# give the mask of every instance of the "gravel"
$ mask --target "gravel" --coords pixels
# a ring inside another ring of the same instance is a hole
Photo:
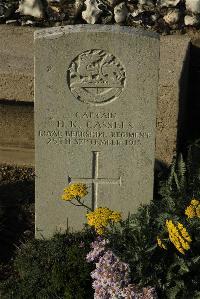
[[[127,26],[131,26],[157,32],[163,34],[185,33],[191,30],[198,31],[200,27],[200,0],[112,0],[60,0],[55,1],[37,0],[21,0],[20,2],[13,0],[0,0],[0,22],[14,26],[19,25],[23,26],[46,27],[79,24],[115,24]]]

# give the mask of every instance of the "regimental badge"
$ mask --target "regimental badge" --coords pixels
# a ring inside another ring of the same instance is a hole
[[[125,70],[123,66],[119,60],[114,55],[107,53],[103,50],[96,50],[92,49],[84,52],[77,56],[71,63],[68,69],[67,74],[67,79],[69,88],[73,95],[79,100],[83,102],[88,103],[95,105],[100,105],[112,102],[119,97],[125,86],[126,77]]]

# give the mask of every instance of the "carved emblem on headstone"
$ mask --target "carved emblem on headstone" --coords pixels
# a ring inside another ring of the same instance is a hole
[[[125,70],[120,61],[113,55],[106,52],[102,50],[89,50],[84,52],[75,58],[71,63],[67,72],[67,77],[69,88],[73,95],[80,101],[97,105],[108,103],[116,99],[120,94],[124,88],[125,84],[126,77]]]

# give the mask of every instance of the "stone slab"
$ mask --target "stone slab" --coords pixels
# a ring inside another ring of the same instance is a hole
[[[36,237],[50,237],[55,231],[66,230],[67,226],[75,230],[82,228],[85,218],[86,209],[75,207],[69,203],[61,200],[63,189],[71,182],[85,182],[88,186],[89,192],[85,199],[89,206],[94,208],[104,206],[123,212],[124,218],[130,212],[134,212],[140,204],[149,202],[153,195],[153,179],[155,143],[156,109],[158,82],[159,50],[159,35],[126,27],[108,26],[85,26],[68,26],[35,32],[35,115],[36,167]]]
[[[34,96],[33,79],[34,56],[33,43],[33,34],[35,29],[32,28],[16,27],[5,25],[0,25],[0,56],[1,60],[0,71],[0,99],[23,101],[33,101]]]
[[[189,58],[190,38],[186,36],[174,35],[176,36],[163,36],[160,41],[160,54],[159,77],[159,89],[157,111],[156,138],[156,159],[168,165],[172,162],[172,158],[176,152],[177,148],[183,140],[183,132],[187,109],[189,74]]]
[[[3,102],[0,103],[0,162],[3,163],[23,165],[34,165],[34,140],[33,103],[21,103],[20,105],[15,102],[8,102],[7,103]]]
[[[35,153],[34,149],[21,148],[17,147],[19,148],[7,147],[9,148],[4,147],[0,147],[0,164],[4,164],[22,166],[30,166],[32,167],[35,163]]]

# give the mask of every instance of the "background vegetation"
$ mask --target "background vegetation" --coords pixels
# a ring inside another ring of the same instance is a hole
[[[151,286],[156,287],[159,298],[179,299],[200,298],[200,218],[188,219],[185,214],[185,209],[190,203],[192,198],[200,199],[200,184],[199,141],[189,147],[183,159],[181,154],[175,159],[170,168],[157,173],[156,178],[154,200],[148,205],[140,207],[136,214],[130,215],[126,221],[112,228],[107,237],[110,241],[110,247],[121,259],[130,264],[132,282],[144,286]],[[62,235],[56,234],[52,240],[35,240],[33,232],[33,214],[34,183],[33,174],[29,169],[22,179],[21,174],[25,172],[10,168],[5,169],[0,188],[3,195],[3,203],[8,202],[0,210],[1,235],[0,268],[0,292],[1,298],[25,299],[32,298],[67,298],[88,299],[93,298],[92,282],[89,274],[93,269],[94,265],[86,263],[85,258],[90,249],[89,245],[94,239],[94,233],[86,228],[82,232],[74,234],[68,232]],[[166,228],[165,224],[166,218],[183,223],[192,238],[191,249],[184,255],[179,252],[171,242],[166,241],[167,251],[158,247],[156,242],[157,236],[165,233]]]

